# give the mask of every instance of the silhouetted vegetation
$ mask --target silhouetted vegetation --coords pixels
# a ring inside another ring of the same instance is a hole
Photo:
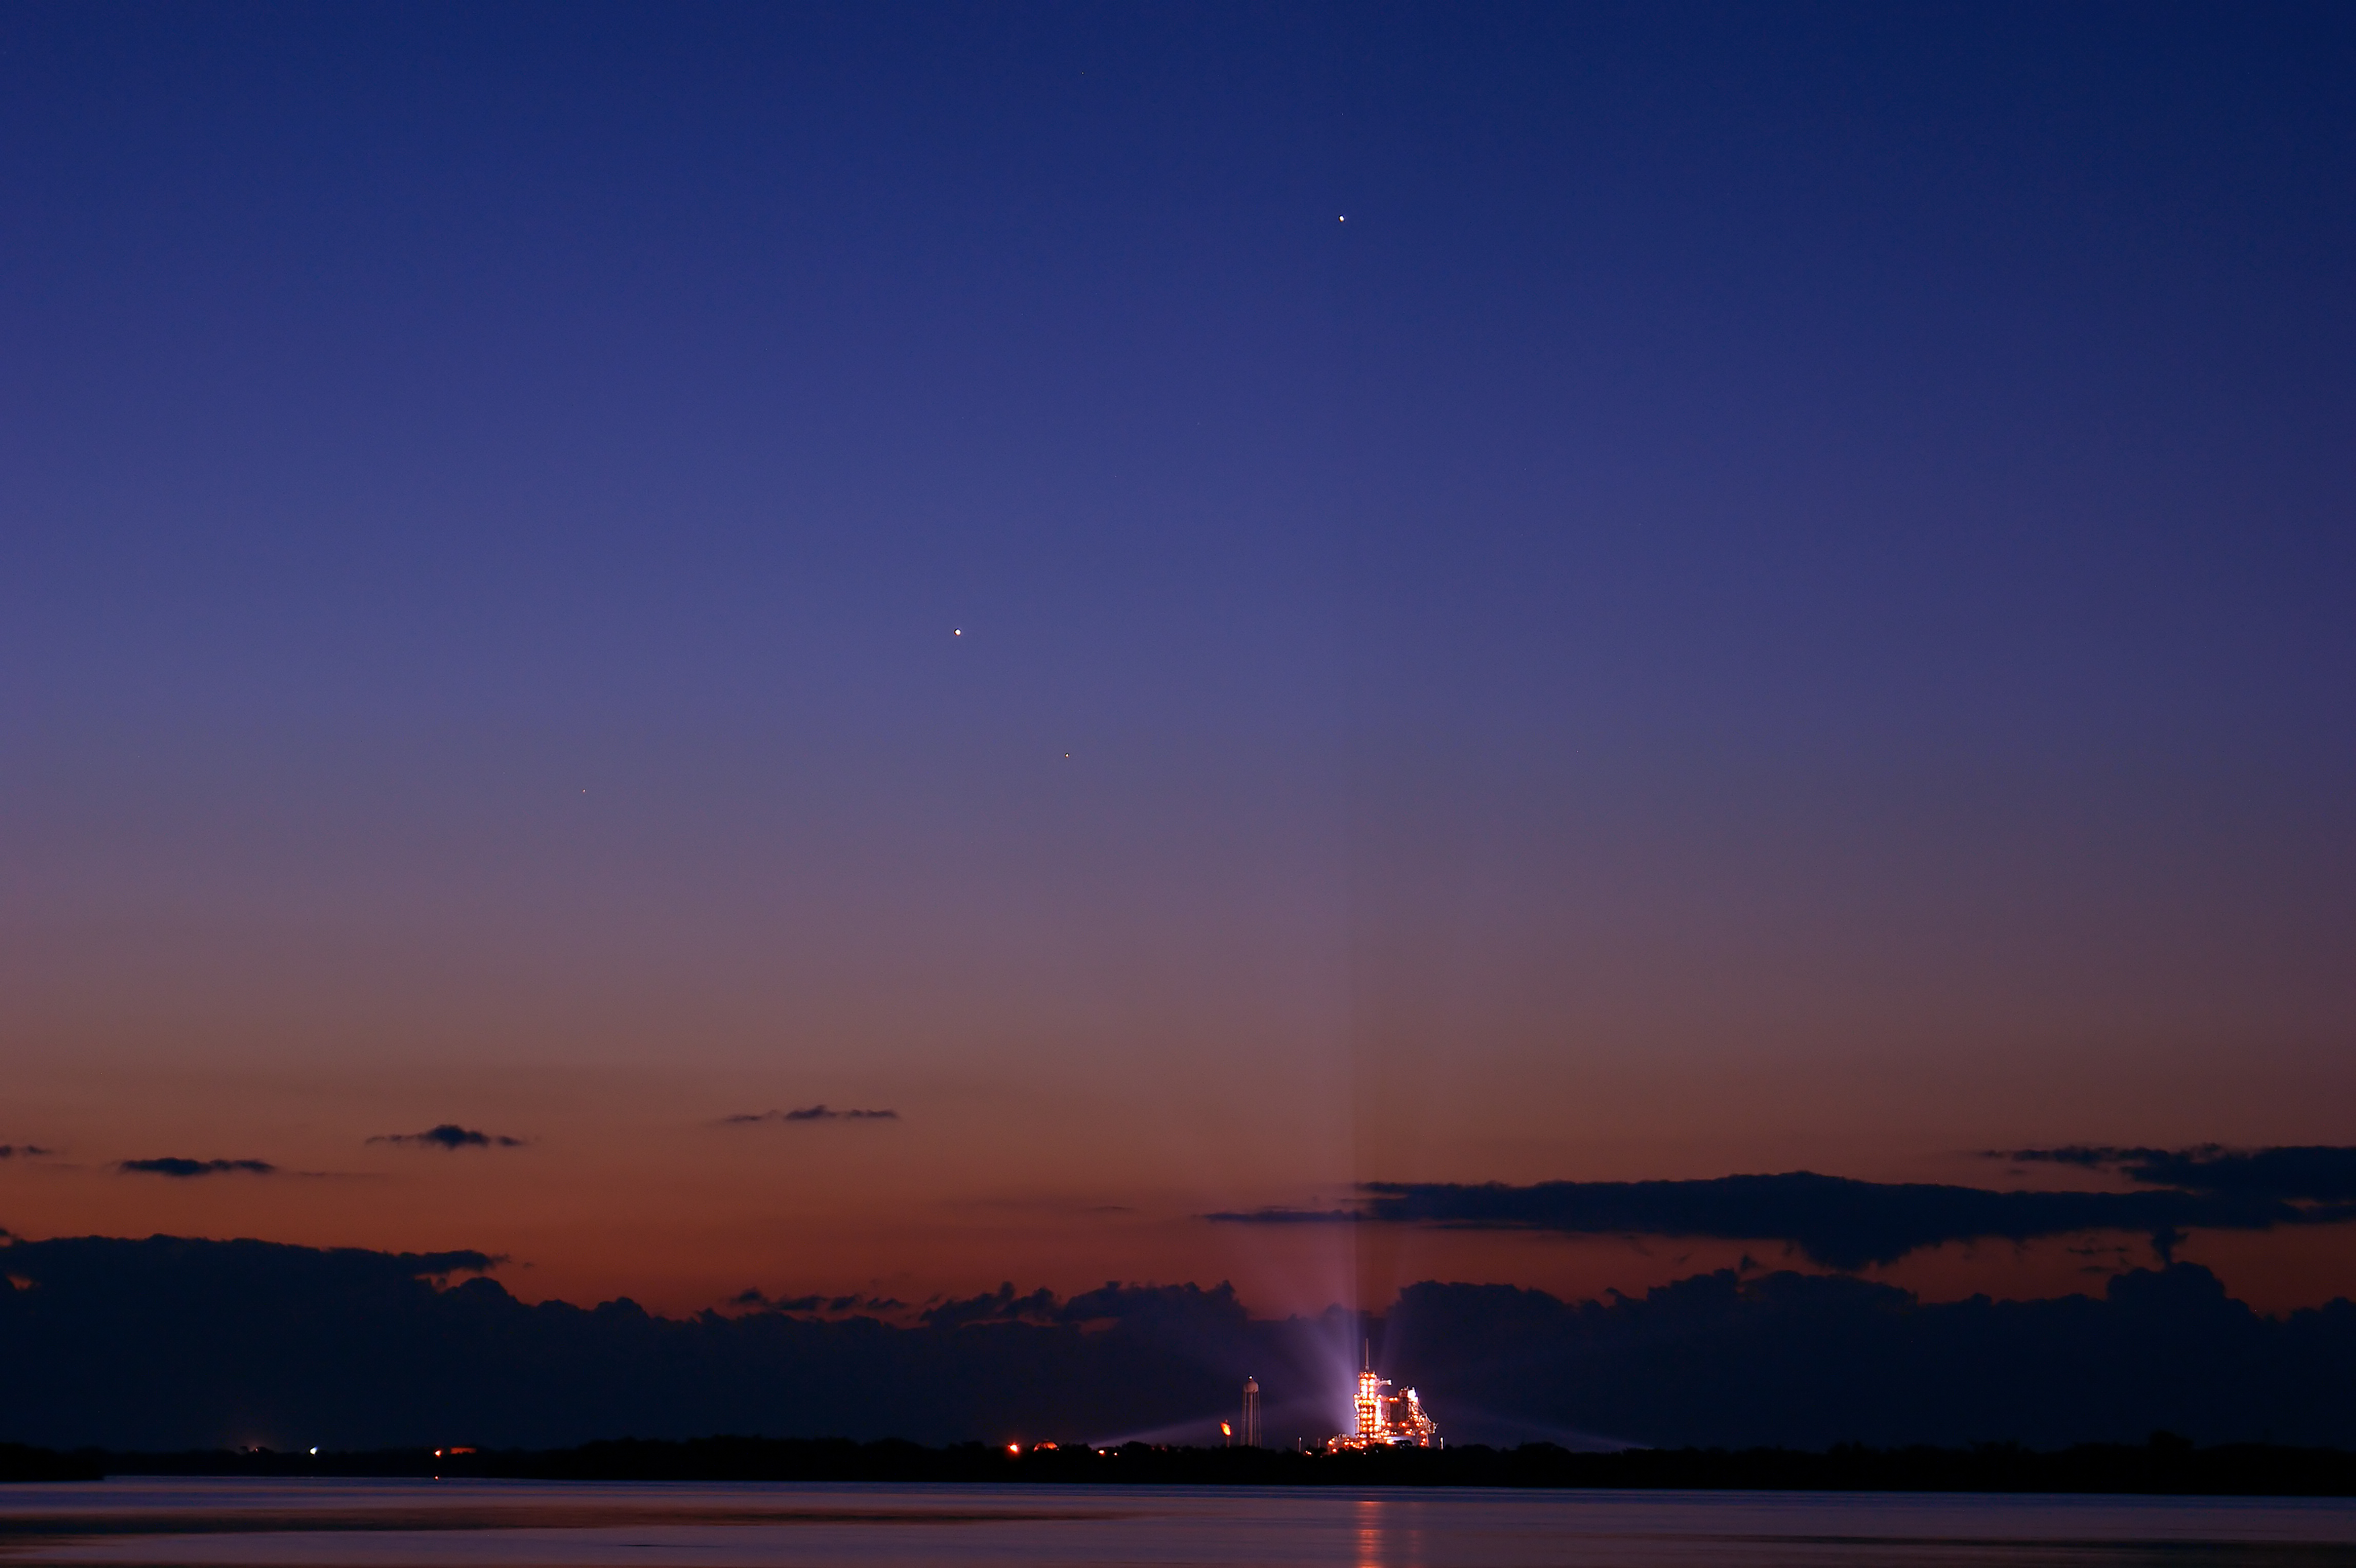
[[[102,1479],[105,1469],[95,1456],[88,1454],[62,1455],[49,1449],[0,1442],[0,1482],[50,1482]]]
[[[409,1449],[316,1455],[221,1450],[165,1455],[44,1455],[49,1462],[114,1475],[379,1477],[579,1480],[885,1482],[1650,1488],[2356,1496],[2356,1454],[2338,1449],[2244,1444],[2201,1447],[2164,1432],[2142,1444],[2086,1444],[2044,1453],[2009,1443],[1958,1448],[1842,1445],[1817,1452],[1785,1449],[1641,1449],[1578,1454],[1549,1444],[1333,1455],[1247,1448],[1035,1446],[1020,1452],[976,1443],[931,1448],[905,1441],[790,1440],[720,1436],[679,1442],[623,1439],[564,1449],[445,1452]]]

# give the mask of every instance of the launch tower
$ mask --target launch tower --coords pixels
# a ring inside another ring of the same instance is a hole
[[[1359,1375],[1355,1403],[1355,1431],[1330,1438],[1324,1446],[1329,1453],[1390,1447],[1440,1447],[1444,1445],[1432,1419],[1423,1411],[1417,1391],[1411,1388],[1393,1391],[1391,1384],[1372,1371],[1369,1343]]]

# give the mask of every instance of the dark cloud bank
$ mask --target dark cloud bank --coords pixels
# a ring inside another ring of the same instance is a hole
[[[2193,1192],[2331,1203],[2356,1202],[2356,1146],[2292,1146],[2238,1151],[2211,1144],[2183,1149],[2083,1145],[1989,1152],[1987,1157],[2006,1160],[2020,1165],[2039,1164],[2064,1165],[2115,1172],[2139,1184],[2173,1187]]]
[[[2035,1240],[2104,1232],[2147,1237],[2163,1262],[2190,1230],[2260,1230],[2356,1221],[2356,1148],[2269,1149],[2239,1155],[2210,1147],[2185,1151],[2076,1149],[2016,1152],[1997,1157],[2108,1168],[2162,1189],[2120,1192],[1995,1190],[1939,1184],[1885,1184],[1800,1172],[1690,1180],[1539,1183],[1532,1186],[1364,1183],[1352,1208],[1326,1210],[1274,1208],[1210,1215],[1215,1221],[1252,1224],[1384,1223],[1456,1229],[1548,1230],[1565,1234],[1634,1235],[1784,1243],[1812,1262],[1844,1271],[1892,1262],[1915,1251],[1957,1241]]]
[[[1350,1315],[1256,1322],[1226,1289],[1108,1287],[1069,1299],[1012,1291],[937,1305],[905,1324],[767,1310],[666,1320],[624,1302],[523,1305],[481,1272],[494,1262],[479,1253],[391,1254],[238,1241],[76,1238],[0,1247],[0,1365],[7,1369],[0,1439],[60,1445],[557,1444],[626,1434],[654,1438],[716,1433],[948,1439],[1206,1434],[1248,1371],[1264,1384],[1271,1438],[1327,1431],[1361,1326]],[[2344,1300],[2276,1318],[2254,1314],[2201,1268],[2183,1265],[2117,1275],[2099,1294],[2020,1303],[1921,1304],[1906,1293],[1851,1277],[1701,1274],[1635,1297],[1575,1304],[1515,1287],[1419,1283],[1366,1326],[1389,1372],[1420,1387],[1453,1439],[1508,1442],[1592,1433],[1657,1445],[2139,1439],[2157,1427],[2210,1441],[2356,1444],[2356,1306]]]

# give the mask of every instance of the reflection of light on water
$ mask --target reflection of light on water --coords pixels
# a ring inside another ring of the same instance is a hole
[[[1412,1504],[1362,1498],[1354,1503],[1353,1521],[1355,1568],[1422,1568],[1424,1562],[1422,1530],[1413,1522],[1419,1518]]]
[[[1372,1499],[1361,1499],[1355,1505],[1356,1563],[1359,1568],[1384,1568],[1381,1549],[1381,1502]]]

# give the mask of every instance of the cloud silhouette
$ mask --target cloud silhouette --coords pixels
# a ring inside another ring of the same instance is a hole
[[[472,1147],[493,1147],[510,1148],[525,1146],[527,1140],[502,1134],[494,1135],[452,1123],[443,1123],[422,1133],[376,1135],[369,1138],[368,1143],[436,1148],[452,1151]]]
[[[791,1298],[772,1299],[756,1288],[748,1288],[730,1299],[730,1305],[760,1306],[780,1314],[815,1314],[836,1316],[856,1313],[889,1312],[905,1307],[906,1304],[894,1298],[847,1294],[830,1297],[813,1294]]]
[[[927,1307],[920,1315],[921,1321],[933,1328],[954,1328],[971,1324],[1022,1322],[1052,1323],[1057,1321],[1063,1304],[1053,1293],[1044,1288],[1019,1296],[1011,1283],[1004,1283],[997,1291],[968,1298],[948,1300]]]
[[[2254,1313],[2196,1265],[2124,1272],[2087,1293],[2040,1300],[1924,1303],[1909,1292],[1845,1275],[1719,1271],[1631,1295],[1580,1302],[1505,1285],[1416,1283],[1384,1310],[1257,1319],[1227,1287],[1111,1285],[1068,1298],[1008,1286],[897,1322],[802,1309],[659,1316],[628,1301],[523,1303],[480,1273],[494,1262],[480,1252],[396,1254],[241,1241],[81,1237],[0,1244],[0,1273],[26,1283],[0,1293],[0,1343],[9,1347],[8,1435],[21,1442],[151,1450],[320,1441],[348,1448],[463,1442],[544,1446],[616,1435],[681,1437],[716,1433],[955,1441],[1033,1436],[1087,1439],[1154,1429],[1213,1443],[1248,1371],[1261,1383],[1273,1443],[1327,1435],[1343,1422],[1362,1338],[1387,1376],[1418,1387],[1451,1442],[1517,1441],[1536,1431],[1608,1433],[1660,1446],[2139,1440],[2156,1427],[2210,1441],[2356,1444],[2356,1305],[2343,1300],[2273,1317]]]
[[[2356,1147],[2316,1145],[2234,1150],[2214,1143],[2177,1149],[2079,1145],[1987,1152],[1986,1157],[2023,1164],[2046,1163],[2115,1171],[2136,1183],[2190,1191],[2331,1203],[2356,1201]]]
[[[0,1159],[7,1159],[20,1156],[28,1157],[43,1157],[54,1153],[50,1148],[29,1144],[0,1144]]]
[[[278,1174],[278,1167],[269,1162],[254,1159],[224,1159],[198,1160],[175,1156],[129,1160],[117,1162],[116,1170],[123,1174],[150,1174],[182,1179],[233,1173],[269,1176]]]
[[[721,1125],[731,1125],[776,1122],[788,1123],[841,1121],[897,1121],[901,1119],[897,1111],[890,1109],[848,1109],[837,1111],[821,1103],[792,1110],[772,1110],[756,1113],[737,1113],[722,1118]]]
[[[1676,1181],[1543,1183],[1527,1186],[1364,1182],[1354,1208],[1321,1211],[1276,1208],[1206,1215],[1212,1221],[1259,1224],[1382,1223],[1462,1230],[1499,1230],[1783,1241],[1822,1266],[1851,1271],[1951,1241],[2031,1240],[2103,1230],[2147,1236],[2163,1262],[2189,1229],[2255,1230],[2356,1220],[2356,1202],[2296,1204],[2248,1187],[2116,1193],[2004,1191],[1936,1184],[1888,1184],[1795,1172]]]

